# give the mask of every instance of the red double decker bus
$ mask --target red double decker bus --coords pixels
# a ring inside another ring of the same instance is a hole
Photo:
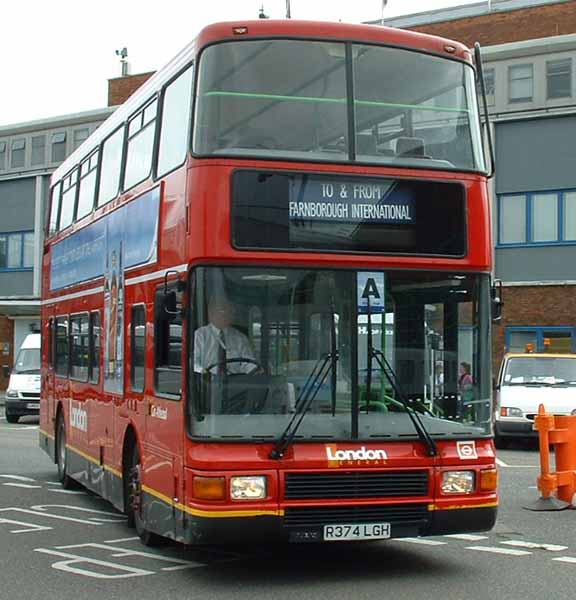
[[[495,456],[492,437],[490,334],[492,313],[491,244],[487,175],[476,95],[477,67],[468,48],[452,41],[386,27],[264,20],[211,25],[113,114],[53,175],[49,224],[44,250],[41,445],[54,460],[63,486],[79,482],[124,511],[146,545],[165,537],[189,544],[279,540],[302,542],[378,539],[489,530],[494,525],[497,507]]]

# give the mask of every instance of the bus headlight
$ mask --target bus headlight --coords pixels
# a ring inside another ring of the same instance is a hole
[[[230,479],[230,496],[232,500],[256,500],[266,498],[267,494],[266,476],[237,476]]]
[[[5,394],[5,397],[8,398],[18,398],[18,394],[17,390],[7,390]]]
[[[441,490],[442,494],[465,494],[474,492],[475,482],[475,475],[474,471],[447,471],[442,473],[442,479]]]

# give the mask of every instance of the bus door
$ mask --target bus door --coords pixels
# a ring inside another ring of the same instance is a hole
[[[146,418],[144,480],[147,486],[173,500],[171,507],[164,503],[154,503],[154,511],[147,513],[147,521],[168,532],[174,531],[176,526],[174,504],[181,502],[183,481],[184,396],[183,373],[183,366],[185,358],[183,339],[184,330],[182,312],[183,293],[174,283],[165,290],[163,285],[157,289],[154,306],[154,342],[153,346],[154,362],[153,394],[146,396]]]

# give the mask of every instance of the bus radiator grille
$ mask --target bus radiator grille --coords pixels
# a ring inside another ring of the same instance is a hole
[[[285,499],[289,500],[302,499],[319,499],[403,497],[426,497],[429,493],[429,474],[427,470],[402,471],[366,472],[356,471],[332,473],[287,473],[285,477]]]

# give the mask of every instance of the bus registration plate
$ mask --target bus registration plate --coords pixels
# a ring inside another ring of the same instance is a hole
[[[390,538],[391,532],[390,523],[370,523],[368,524],[345,524],[325,525],[323,533],[324,541],[362,540],[373,539],[386,539]]]
[[[27,403],[27,408],[30,409],[39,409],[40,407],[39,403]]]

